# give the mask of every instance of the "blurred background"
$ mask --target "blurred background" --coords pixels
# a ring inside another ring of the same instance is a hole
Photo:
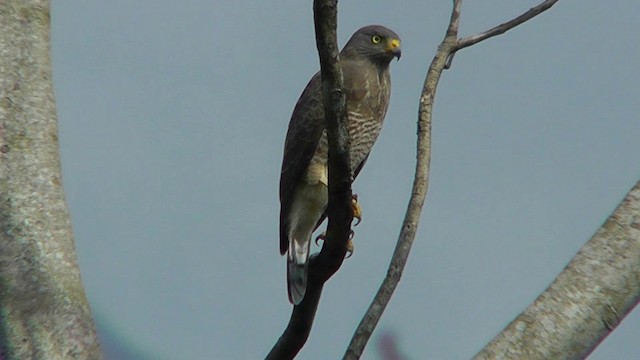
[[[311,1],[89,1],[69,0],[52,3],[52,49],[65,187],[73,222],[84,282],[109,360],[228,359],[263,359],[286,326],[291,309],[286,297],[285,262],[278,254],[278,182],[283,143],[291,111],[306,82],[319,68],[314,39]],[[403,278],[363,358],[383,359],[380,347],[390,342],[405,359],[469,359],[542,292],[601,224],[640,177],[640,78],[638,70],[640,1],[565,0],[542,15],[504,35],[459,52],[441,80],[435,104],[430,188],[417,238]],[[450,15],[451,1],[353,1],[339,2],[339,42],[343,45],[354,31],[367,24],[385,24],[402,36],[403,57],[391,66],[393,86],[391,102],[383,132],[354,188],[365,214],[356,231],[355,253],[326,286],[312,333],[299,359],[339,359],[385,274],[409,197],[414,165],[418,99],[427,68],[443,35]],[[461,36],[474,34],[518,15],[538,1],[465,1],[461,21]],[[635,359],[640,353],[640,315],[636,309],[594,353],[590,359]]]

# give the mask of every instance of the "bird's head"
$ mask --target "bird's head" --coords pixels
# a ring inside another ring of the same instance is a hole
[[[341,56],[358,56],[367,58],[375,63],[387,66],[395,56],[399,60],[401,56],[401,44],[399,36],[391,30],[383,26],[377,25],[371,25],[362,28],[354,33],[341,52]]]

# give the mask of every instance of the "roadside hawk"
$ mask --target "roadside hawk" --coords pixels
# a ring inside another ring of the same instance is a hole
[[[306,289],[308,262],[312,234],[325,218],[328,201],[328,147],[323,106],[321,77],[319,71],[310,80],[296,104],[291,117],[285,142],[279,190],[281,206],[280,219],[280,251],[283,256],[287,252],[287,271],[288,293],[290,302],[297,305],[303,300]],[[350,143],[350,166],[354,178],[358,175],[367,159],[373,145],[379,135],[388,106],[390,94],[390,83],[389,64],[394,57],[399,59],[401,54],[400,39],[396,33],[382,26],[373,25],[362,28],[355,32],[340,53],[340,65],[343,72]]]

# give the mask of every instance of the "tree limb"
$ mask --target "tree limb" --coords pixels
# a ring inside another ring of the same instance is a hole
[[[387,274],[354,334],[343,358],[348,360],[359,359],[362,354],[367,343],[399,282],[418,228],[422,208],[426,197],[430,159],[431,127],[433,104],[439,79],[443,70],[449,68],[454,53],[463,47],[468,47],[485,39],[504,32],[539,14],[553,5],[557,0],[546,1],[515,19],[488,31],[486,35],[472,37],[458,40],[458,31],[462,0],[454,0],[449,24],[444,38],[439,46],[438,50],[429,67],[420,99],[419,109],[417,151],[416,168],[411,197],[405,216],[396,247],[389,266]]]
[[[431,147],[431,127],[433,103],[438,82],[447,60],[454,48],[457,37],[461,0],[456,0],[447,31],[445,37],[441,43],[435,56],[430,65],[424,82],[419,104],[417,154],[415,173],[411,196],[400,233],[399,238],[386,275],[377,293],[358,326],[345,353],[343,359],[359,359],[367,343],[398,284],[408,257],[419,224],[420,216],[427,192]]]
[[[91,313],[82,285],[75,250],[71,225],[62,187],[58,147],[57,118],[51,79],[50,44],[50,2],[45,0],[6,0],[0,2],[0,109],[0,359],[101,359],[101,354]]]
[[[518,26],[527,21],[533,18],[552,7],[558,0],[546,0],[519,16],[511,20],[494,27],[481,33],[459,39],[456,47],[456,51],[476,44],[489,38],[502,34],[511,29]]]
[[[320,253],[310,258],[306,293],[301,303],[293,308],[289,324],[280,338],[265,359],[293,359],[305,343],[309,335],[324,284],[340,267],[345,257],[353,214],[351,206],[351,184],[352,180],[349,155],[349,141],[345,108],[346,100],[343,85],[343,76],[340,68],[336,33],[337,21],[337,0],[314,0],[314,19],[317,45],[320,61],[324,108],[329,150],[328,157],[329,186],[328,193],[328,225],[325,242]]]
[[[584,359],[617,327],[620,322],[640,301],[640,180],[631,190],[608,219],[578,253],[564,270],[544,292],[483,349],[475,356],[475,360],[498,359]]]

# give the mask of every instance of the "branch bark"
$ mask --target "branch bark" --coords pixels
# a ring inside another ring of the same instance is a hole
[[[459,50],[476,44],[489,38],[502,34],[511,29],[518,26],[527,21],[533,18],[552,7],[558,0],[546,0],[517,17],[511,20],[478,34],[466,37],[459,40],[455,50]]]
[[[483,349],[475,356],[475,360],[498,359],[584,359],[616,328],[621,321],[640,301],[640,181],[630,191],[614,212],[587,243],[581,249],[564,270],[544,292]]]
[[[291,317],[286,329],[265,359],[293,359],[307,340],[312,326],[324,283],[339,269],[345,257],[353,214],[351,206],[352,193],[351,188],[352,177],[350,169],[349,146],[346,112],[346,101],[343,84],[343,76],[339,61],[336,31],[337,25],[337,0],[314,0],[314,19],[317,45],[320,62],[324,108],[329,150],[328,159],[329,186],[328,191],[328,225],[325,241],[319,254],[310,258],[306,293],[302,302],[293,308]]]
[[[461,1],[454,1],[454,7],[446,34],[437,51],[428,69],[420,99],[417,134],[417,152],[415,172],[411,196],[395,250],[385,278],[354,334],[343,358],[346,360],[359,359],[362,354],[367,343],[399,282],[410,252],[418,226],[428,187],[428,180],[431,151],[431,128],[433,104],[438,83],[447,62],[449,55],[454,51],[457,37]]]
[[[436,54],[429,67],[420,99],[418,121],[418,132],[416,168],[411,196],[397,243],[386,276],[374,298],[358,326],[343,358],[348,360],[359,359],[362,354],[367,343],[399,282],[410,252],[417,230],[428,187],[428,179],[430,160],[431,128],[433,104],[438,83],[443,70],[450,67],[453,56],[457,50],[470,46],[502,33],[538,15],[551,7],[558,0],[547,0],[517,18],[478,35],[465,38],[458,40],[458,32],[461,10],[462,0],[454,0],[449,24],[444,38],[439,46]]]
[[[61,183],[57,135],[57,120],[51,78],[50,47],[50,2],[42,0],[6,0],[0,2],[0,302],[2,308],[0,319],[0,359],[100,359],[101,355],[92,316],[83,289],[76,257],[70,220]]]

